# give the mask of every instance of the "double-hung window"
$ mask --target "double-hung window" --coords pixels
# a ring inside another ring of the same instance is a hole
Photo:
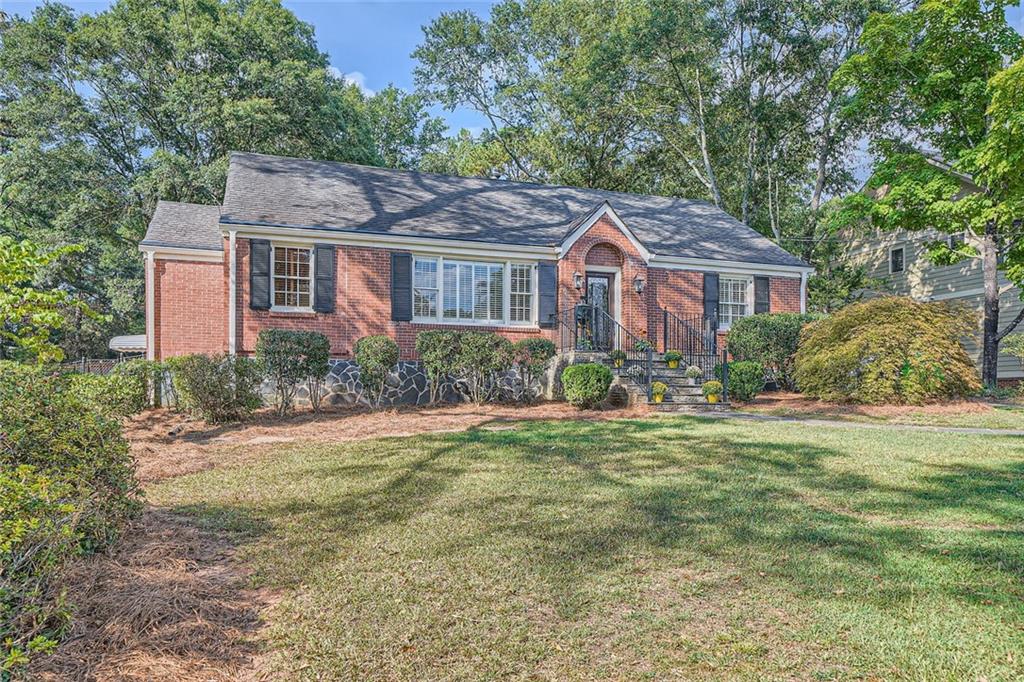
[[[902,273],[905,268],[905,251],[903,247],[895,247],[890,249],[889,258],[889,270],[890,274],[895,274]]]
[[[289,310],[311,309],[311,286],[312,276],[311,253],[310,248],[280,246],[274,245],[273,250],[273,272],[272,283],[273,287],[272,298],[274,308]]]
[[[413,311],[415,320],[421,322],[442,322],[468,324],[528,324],[533,322],[535,278],[534,268],[531,264],[482,262],[433,257],[417,257],[413,260]]]
[[[727,328],[735,321],[749,314],[748,300],[751,283],[750,278],[729,278],[721,277],[720,281],[718,309],[720,326]]]

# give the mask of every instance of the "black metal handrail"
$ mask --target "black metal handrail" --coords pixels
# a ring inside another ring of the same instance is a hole
[[[615,371],[642,387],[650,399],[653,370],[653,344],[629,331],[604,310],[599,307],[583,303],[564,311],[558,316],[559,342],[559,351],[604,352],[621,351],[626,355],[620,364],[615,365]]]
[[[718,342],[719,323],[716,315],[695,314],[687,316],[679,316],[663,307],[662,312],[662,345],[663,353],[673,349],[682,355],[681,363],[685,366],[697,366],[702,370],[705,380],[714,379],[717,375],[723,386],[723,401],[727,400],[728,392],[728,351],[724,348],[719,353]]]

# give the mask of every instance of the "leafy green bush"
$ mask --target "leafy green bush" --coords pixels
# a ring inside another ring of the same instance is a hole
[[[384,335],[361,337],[355,344],[354,352],[355,360],[359,368],[360,380],[365,391],[372,395],[375,404],[379,405],[382,398],[388,374],[397,363],[399,358],[399,349],[396,342],[391,337]]]
[[[549,361],[554,357],[556,350],[554,343],[548,339],[540,338],[527,338],[516,342],[513,347],[514,361],[519,370],[521,389],[520,398],[528,400],[532,399],[532,385],[541,379]]]
[[[729,397],[744,402],[748,402],[764,389],[765,383],[765,368],[761,363],[750,361],[733,361],[728,363],[728,383]]]
[[[437,402],[443,394],[445,387],[450,385],[454,376],[458,369],[458,359],[461,340],[461,336],[458,332],[447,330],[431,330],[417,333],[415,348],[429,381],[431,402]]]
[[[513,362],[512,344],[505,338],[493,332],[464,332],[461,337],[457,362],[459,376],[466,381],[471,399],[479,404],[496,396],[497,376],[511,369]]]
[[[112,372],[107,375],[85,374],[70,374],[70,389],[84,402],[92,408],[109,417],[119,419],[141,412],[148,404],[148,384],[140,375]]]
[[[895,403],[919,404],[925,401],[963,397],[980,390],[980,382],[974,365],[961,343],[962,338],[975,332],[976,315],[964,307],[955,308],[942,302],[920,303],[906,297],[887,296],[845,307],[828,318],[810,324],[803,330],[796,358],[795,377],[800,390],[810,396],[822,399],[872,404]]]
[[[32,465],[39,473],[67,483],[71,489],[73,500],[79,510],[83,545],[88,549],[106,547],[118,536],[126,521],[140,509],[139,488],[127,442],[122,435],[120,423],[94,410],[70,389],[68,377],[0,361],[0,432],[2,439],[0,450],[0,468]]]
[[[112,374],[132,378],[137,381],[143,396],[144,404],[142,409],[155,406],[152,402],[152,398],[159,396],[159,389],[165,382],[165,376],[166,368],[163,363],[139,358],[119,363],[112,369]]]
[[[763,365],[780,387],[791,391],[795,388],[794,373],[794,358],[798,348],[801,329],[807,324],[815,320],[819,316],[795,313],[772,313],[751,315],[737,320],[731,327],[728,337],[729,352],[736,360],[757,362]]]
[[[603,364],[593,363],[586,363],[567,366],[563,371],[561,377],[564,394],[567,402],[580,409],[591,409],[603,401],[606,397],[613,379],[611,370]]]
[[[237,420],[250,413],[262,404],[260,388],[263,378],[262,369],[257,362],[249,358],[224,354],[211,356],[196,354],[172,358],[168,362],[177,399],[181,408],[209,422],[215,423]]]
[[[81,535],[77,529],[78,510],[72,501],[74,491],[68,484],[38,473],[33,466],[0,467],[0,634],[0,680],[27,664],[34,654],[52,651],[69,623],[71,614],[60,580],[67,563],[82,552]]]
[[[284,415],[292,408],[296,392],[300,383],[315,375],[321,380],[326,376],[329,357],[329,340],[318,332],[277,329],[264,329],[259,333],[256,346],[256,358],[266,377],[273,382],[277,395],[276,403],[279,414]],[[313,387],[318,393],[315,409],[319,409],[322,385],[318,384]]]
[[[1016,358],[1024,370],[1024,332],[1011,334],[1004,338],[1000,344],[1000,351]]]
[[[306,345],[304,361],[304,368],[310,404],[315,413],[320,413],[325,391],[324,382],[330,370],[330,341],[325,335],[318,332],[303,332],[306,336]]]

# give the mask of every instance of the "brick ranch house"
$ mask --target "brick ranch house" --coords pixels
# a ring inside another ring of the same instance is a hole
[[[442,328],[496,331],[513,341],[533,337],[551,338],[564,352],[567,337],[579,351],[585,331],[587,350],[627,349],[644,337],[658,352],[688,342],[686,332],[701,325],[719,331],[696,336],[712,347],[735,319],[756,312],[804,311],[807,278],[812,268],[721,210],[703,202],[567,187],[450,176],[245,153],[231,154],[223,206],[159,202],[141,246],[146,265],[146,353],[151,360],[189,353],[253,353],[259,331],[271,327],[320,331],[328,337],[338,377],[346,382],[355,340],[370,334],[387,334],[397,341],[402,356],[401,383],[416,382],[414,343],[419,331]],[[420,389],[399,387],[397,399],[418,399]],[[585,322],[578,318],[581,301],[592,314]]]

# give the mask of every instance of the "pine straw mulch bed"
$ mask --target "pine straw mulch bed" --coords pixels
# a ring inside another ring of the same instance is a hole
[[[875,419],[894,419],[911,415],[921,415],[958,416],[974,414],[986,414],[993,411],[993,404],[979,400],[966,400],[920,405],[867,405],[834,403],[807,398],[797,393],[779,391],[761,394],[752,401],[741,405],[743,411],[770,413],[779,410],[816,417],[841,417],[854,415]]]
[[[71,632],[53,655],[35,659],[29,671],[29,680],[164,680],[206,682],[225,680],[260,680],[260,636],[266,611],[276,599],[273,592],[248,588],[249,571],[235,557],[231,537],[195,527],[188,517],[150,506],[110,553],[89,557],[70,569],[67,598],[76,607]],[[212,425],[166,410],[153,410],[133,418],[125,425],[143,485],[220,466],[234,466],[272,455],[276,444],[294,441],[335,442],[436,432],[449,432],[527,419],[612,419],[649,415],[648,407],[582,413],[563,403],[545,403],[531,406],[508,405],[408,407],[372,411],[361,408],[340,409],[316,416],[306,412],[284,418],[264,410],[240,424]]]

